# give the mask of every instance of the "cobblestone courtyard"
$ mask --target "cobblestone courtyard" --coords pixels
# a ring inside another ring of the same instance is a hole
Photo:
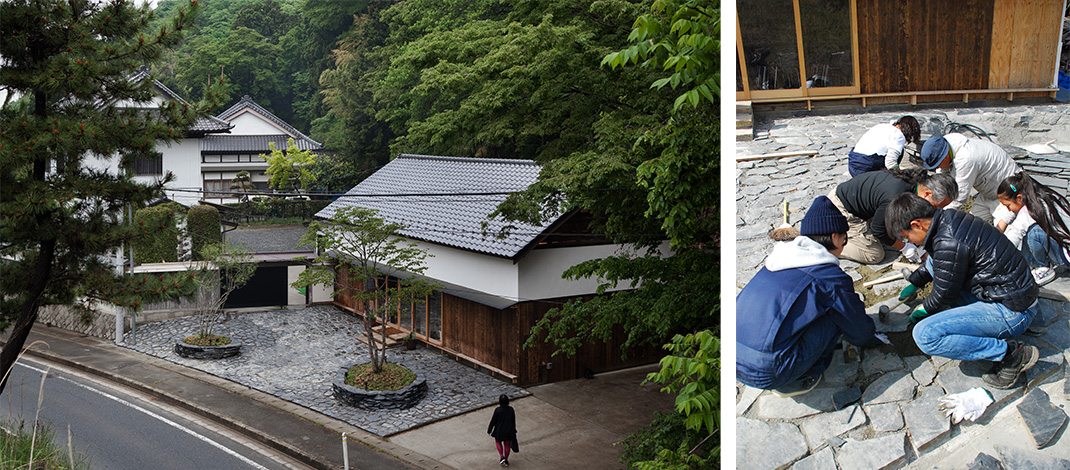
[[[879,329],[889,335],[894,345],[862,351],[856,361],[837,351],[817,390],[789,399],[737,384],[736,403],[737,466],[746,469],[791,468],[795,469],[998,468],[991,463],[999,460],[1005,468],[1070,469],[1070,445],[1064,435],[1070,398],[1067,364],[1070,359],[1070,306],[1064,293],[1070,293],[1070,281],[1061,279],[1043,289],[1040,314],[1024,341],[1040,347],[1041,359],[1018,387],[1005,391],[993,390],[996,401],[978,422],[954,425],[937,410],[940,397],[983,385],[980,376],[987,364],[967,363],[922,355],[913,344],[904,307],[897,308],[888,323],[880,323],[877,313],[880,304],[894,305],[894,298],[866,309]],[[736,284],[738,292],[763,265],[773,243],[766,234],[782,222],[781,203],[788,201],[791,222],[797,225],[813,200],[848,179],[846,153],[864,132],[877,123],[890,122],[905,114],[914,115],[922,125],[922,139],[941,134],[949,122],[975,125],[986,131],[1040,181],[1066,194],[1070,173],[1070,107],[1063,105],[1026,105],[1009,107],[905,111],[760,119],[755,125],[757,140],[737,143],[737,157],[813,150],[816,154],[736,161]],[[1052,156],[1029,155],[1025,146],[1051,141],[1064,152]],[[907,284],[902,279],[879,286],[880,297],[891,297]],[[841,267],[856,280],[860,278],[859,264],[842,260]],[[889,251],[883,262],[870,268],[877,270],[891,265],[899,253]]]
[[[239,383],[347,422],[380,436],[388,436],[425,424],[497,403],[499,395],[506,394],[513,398],[530,395],[523,388],[503,382],[428,349],[421,348],[411,351],[395,348],[387,351],[388,361],[401,363],[425,375],[429,389],[427,395],[419,404],[406,410],[366,411],[342,404],[331,394],[331,383],[339,367],[368,361],[367,346],[355,339],[364,335],[362,321],[333,307],[318,306],[309,308],[233,314],[230,320],[217,327],[216,332],[237,339],[243,343],[241,356],[211,361],[180,358],[173,352],[174,343],[197,331],[196,317],[185,317],[138,326],[135,339],[128,335],[123,345],[131,349],[187,366]]]

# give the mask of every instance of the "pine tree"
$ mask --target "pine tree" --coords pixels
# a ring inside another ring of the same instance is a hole
[[[191,26],[198,6],[195,0],[160,30],[148,31],[152,11],[123,0],[6,0],[0,6],[0,84],[5,94],[0,112],[0,293],[0,329],[14,325],[9,340],[0,353],[0,394],[6,385],[7,374],[23,348],[40,306],[52,304],[88,307],[101,300],[136,310],[144,302],[177,297],[192,290],[193,274],[121,276],[106,258],[118,248],[169,224],[169,213],[147,223],[127,224],[124,213],[160,196],[170,175],[153,184],[140,184],[131,177],[135,159],[158,158],[157,142],[178,141],[199,115],[207,114],[209,102],[198,105],[169,101],[152,111],[145,108],[154,96],[152,80],[134,80],[140,67],[158,60],[162,51],[177,46],[183,30]],[[101,169],[118,160],[118,172]]]

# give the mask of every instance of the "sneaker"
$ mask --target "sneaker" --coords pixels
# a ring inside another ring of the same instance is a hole
[[[1049,283],[1057,277],[1056,270],[1050,267],[1039,267],[1032,269],[1032,274],[1038,287]]]
[[[814,389],[820,381],[821,376],[811,377],[813,376],[805,376],[785,386],[773,390],[774,394],[781,397],[790,397],[804,394]]]
[[[507,459],[505,460],[503,460],[503,464],[501,464],[505,467],[509,467],[509,463]]]
[[[500,457],[499,464],[499,465],[504,467],[508,465],[507,464],[506,461],[504,457]]]
[[[1035,365],[1039,357],[1039,350],[1034,346],[1012,340],[1008,340],[1007,352],[1001,361],[996,363],[990,372],[983,375],[984,382],[996,388],[1003,389],[1008,389],[1016,385],[1021,374]]]

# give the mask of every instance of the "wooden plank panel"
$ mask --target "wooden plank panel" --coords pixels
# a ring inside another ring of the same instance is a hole
[[[1015,39],[1015,27],[1016,21],[1015,14],[1018,9],[1018,0],[996,0],[994,7],[993,20],[993,31],[989,72],[989,85],[998,88],[1010,88],[1010,67]]]
[[[1037,23],[1036,32],[1038,39],[1038,47],[1035,53],[1037,64],[1032,82],[1032,86],[1047,86],[1051,84],[1056,74],[1056,58],[1062,27],[1062,0],[1041,0],[1037,8]]]

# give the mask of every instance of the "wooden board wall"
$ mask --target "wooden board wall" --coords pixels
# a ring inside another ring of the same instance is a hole
[[[857,0],[859,47],[859,66],[861,93],[980,89],[988,88],[991,39],[995,0],[930,1],[926,0]]]
[[[443,293],[442,298],[442,346],[462,354],[480,362],[513,374],[518,370],[518,361],[517,357],[519,337],[515,309],[509,308],[500,310],[472,301]]]
[[[989,74],[989,85],[993,88],[1033,88],[1050,86],[1055,76],[1056,55],[1062,23],[1063,0],[995,0]]]

